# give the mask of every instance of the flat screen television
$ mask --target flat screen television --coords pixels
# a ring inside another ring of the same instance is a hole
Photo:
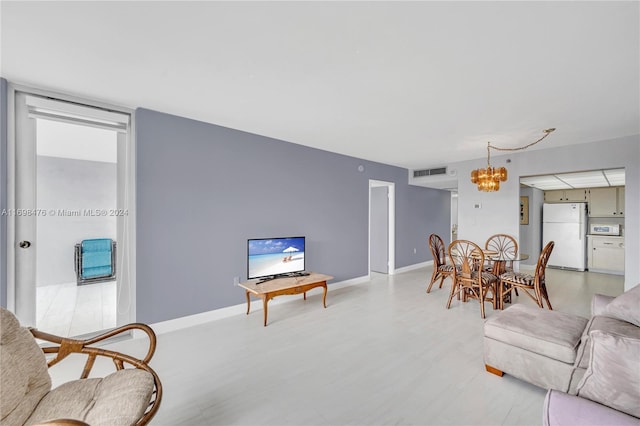
[[[282,276],[294,275],[305,271],[305,237],[287,237],[285,238],[274,238],[252,239],[248,239],[247,276],[248,279],[252,279],[270,277],[274,278]]]

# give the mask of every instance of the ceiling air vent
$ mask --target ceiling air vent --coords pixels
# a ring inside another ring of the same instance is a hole
[[[438,168],[419,170],[414,170],[413,173],[413,178],[428,176],[440,175],[444,175],[447,174],[447,168],[445,167],[440,167],[442,168]]]

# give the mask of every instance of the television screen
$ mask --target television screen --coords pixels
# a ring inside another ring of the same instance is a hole
[[[270,276],[284,275],[305,271],[305,237],[289,237],[287,238],[248,239],[248,273],[247,278],[252,279]]]

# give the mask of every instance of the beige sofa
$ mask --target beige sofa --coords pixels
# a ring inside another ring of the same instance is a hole
[[[555,390],[546,399],[554,401],[553,407],[567,407],[565,403],[559,405],[556,401],[582,403],[581,399],[587,399],[631,417],[631,421],[640,421],[640,383],[640,284],[616,298],[598,295],[592,299],[592,315],[590,319],[555,311],[551,311],[515,304],[484,322],[484,358],[487,370],[499,375],[506,373],[546,389]],[[579,397],[563,397],[560,392]]]

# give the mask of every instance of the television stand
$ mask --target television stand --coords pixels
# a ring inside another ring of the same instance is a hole
[[[249,281],[238,284],[245,289],[247,302],[247,316],[250,311],[250,294],[262,299],[263,303],[264,317],[264,326],[267,325],[268,310],[267,309],[268,301],[277,296],[284,295],[293,295],[302,293],[305,301],[306,299],[306,292],[317,287],[321,287],[324,289],[323,298],[323,305],[326,309],[327,281],[334,278],[331,276],[312,272],[302,276],[292,276],[278,277],[265,281]]]

